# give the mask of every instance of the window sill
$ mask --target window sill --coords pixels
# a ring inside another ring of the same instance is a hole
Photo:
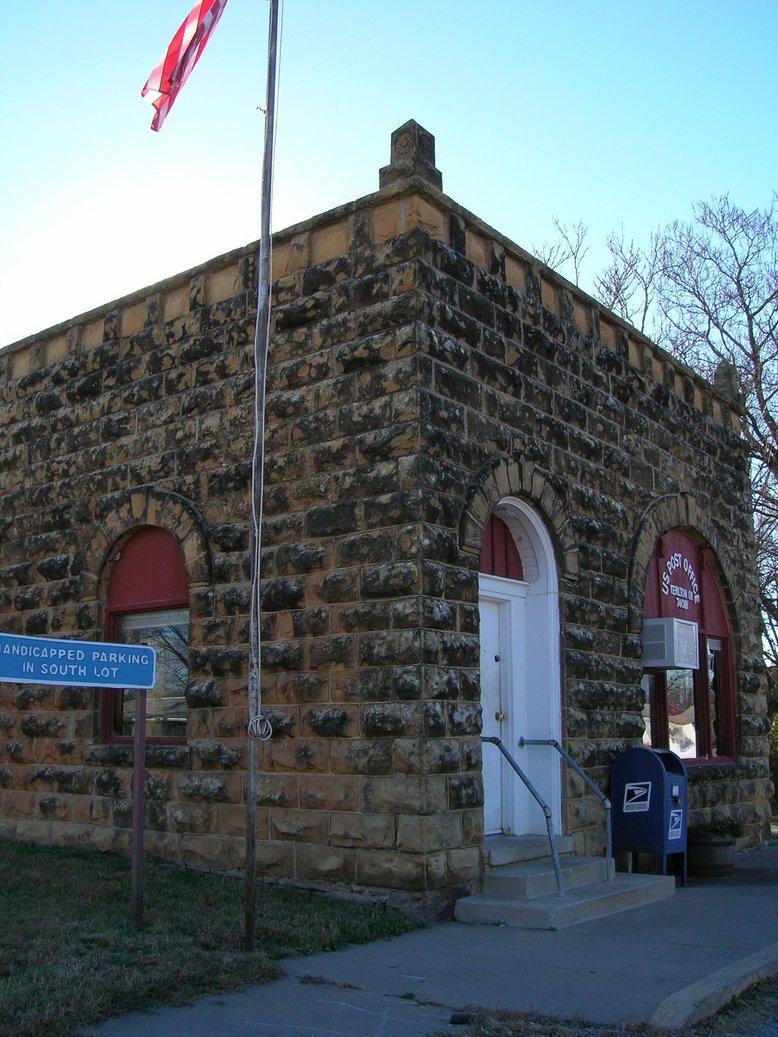
[[[686,764],[690,781],[702,781],[717,777],[720,778],[734,774],[737,768],[737,761],[731,757],[710,757],[706,758],[696,758],[682,761]]]

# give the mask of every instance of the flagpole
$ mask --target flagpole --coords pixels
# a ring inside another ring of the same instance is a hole
[[[257,309],[254,344],[255,404],[252,467],[251,582],[249,626],[248,724],[246,798],[245,910],[245,947],[252,952],[256,944],[256,806],[257,784],[257,739],[270,737],[271,730],[260,709],[261,637],[260,576],[264,453],[265,395],[271,301],[270,296],[271,220],[278,22],[278,0],[268,0],[271,4],[268,43],[268,60],[264,148],[261,195],[261,219],[258,266]]]

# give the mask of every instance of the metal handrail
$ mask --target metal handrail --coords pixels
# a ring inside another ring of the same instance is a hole
[[[559,896],[563,897],[566,895],[563,882],[558,852],[555,842],[552,824],[552,812],[528,777],[522,770],[505,747],[500,738],[495,736],[486,736],[480,735],[480,741],[495,744],[519,778],[541,807],[545,816],[549,842]]]
[[[554,748],[582,779],[585,783],[598,797],[602,801],[605,811],[606,857],[609,861],[613,857],[612,848],[612,806],[609,799],[558,742],[553,739],[527,739],[521,736],[518,743],[520,747],[531,745],[545,745]],[[608,872],[609,881],[614,881],[614,874],[609,867]]]

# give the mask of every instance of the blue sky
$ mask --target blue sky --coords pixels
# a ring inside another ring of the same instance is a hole
[[[388,162],[390,131],[413,117],[435,135],[444,192],[528,250],[553,237],[552,217],[589,225],[593,266],[606,233],[620,227],[640,241],[658,224],[690,216],[693,202],[726,192],[743,207],[765,206],[777,184],[778,4],[773,0],[563,0],[545,4],[508,0],[284,0],[273,223],[276,230],[378,189],[378,168]],[[159,135],[149,131],[152,108],[140,99],[140,88],[190,6],[190,0],[68,0],[26,0],[4,10],[0,63],[6,101],[2,108],[0,346],[258,238],[268,0],[232,0]]]

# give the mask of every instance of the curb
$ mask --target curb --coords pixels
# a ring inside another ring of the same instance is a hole
[[[689,1024],[693,1024],[709,1017],[747,988],[762,980],[778,974],[778,942],[758,952],[710,974],[675,992],[660,1003],[648,1021],[651,1026],[659,1029],[674,1030]]]

